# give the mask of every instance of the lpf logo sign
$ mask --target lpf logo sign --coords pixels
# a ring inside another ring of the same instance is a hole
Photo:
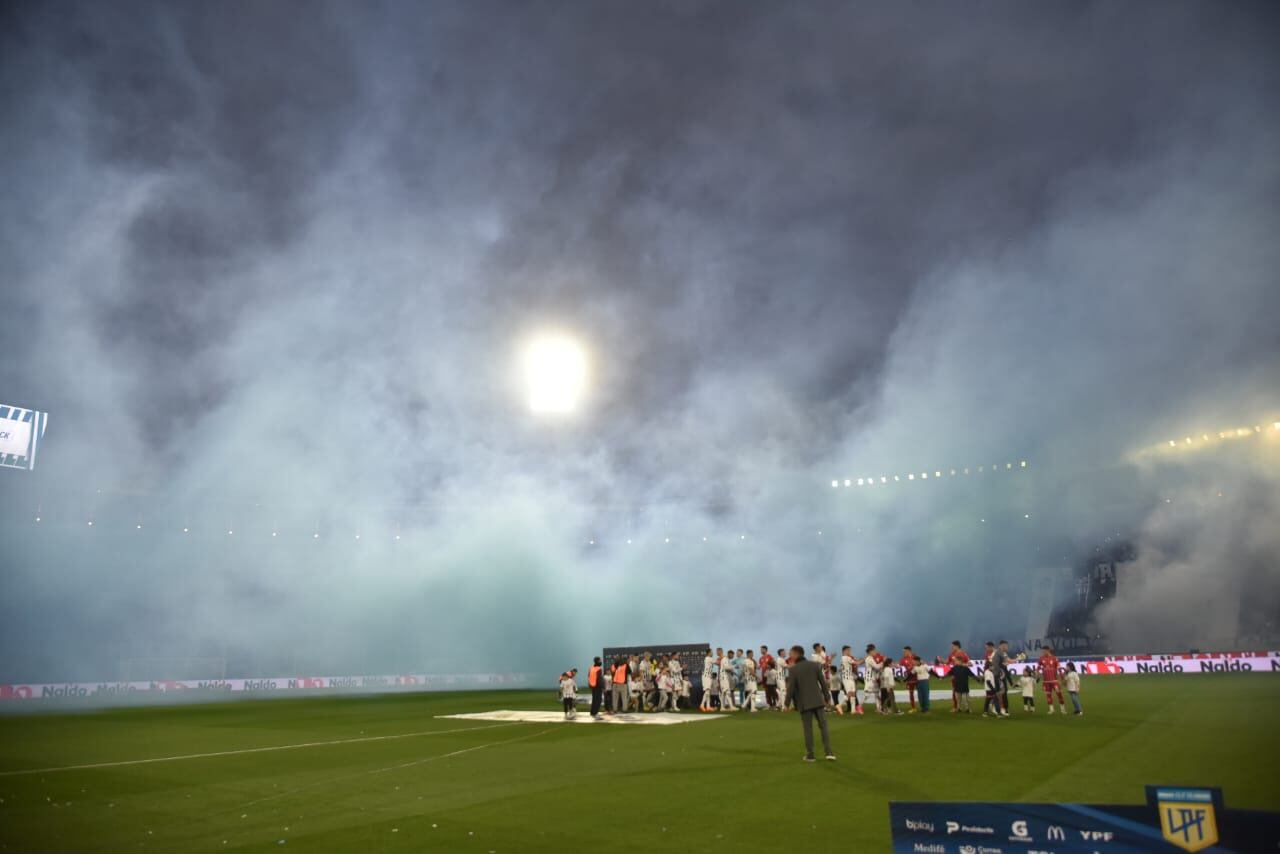
[[[1155,793],[1163,838],[1167,841],[1189,852],[1195,852],[1211,846],[1219,841],[1212,793],[1207,790],[1193,789],[1161,789]]]

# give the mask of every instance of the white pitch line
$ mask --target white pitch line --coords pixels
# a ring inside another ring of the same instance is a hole
[[[512,726],[523,722],[510,722],[490,726],[470,727],[450,730],[424,731],[392,735],[361,737],[319,742],[313,742],[183,755],[52,767],[47,768],[0,771],[0,777],[17,776],[76,770],[84,770],[208,758],[345,744],[401,739],[406,738],[477,731]]]
[[[331,784],[359,777],[399,770],[501,745],[529,739],[554,731],[557,726],[534,733],[494,742],[470,747],[444,754],[426,757],[395,765],[353,773],[312,783],[282,792],[246,802],[233,809],[240,810],[296,794],[301,791]]]

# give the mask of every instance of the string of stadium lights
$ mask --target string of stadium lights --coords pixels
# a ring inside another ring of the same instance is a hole
[[[876,477],[850,478],[843,479],[843,487],[872,487],[878,483],[884,485],[891,483],[909,482],[918,480],[923,481],[932,479],[928,470],[917,474],[913,472],[903,475],[895,474]],[[999,463],[988,466],[980,465],[975,467],[951,468],[947,470],[934,470],[932,476],[933,480],[941,480],[945,477],[968,476],[974,468],[978,474],[1020,470],[1028,468],[1028,462],[1022,459],[1015,468],[1014,462],[1007,462],[1002,467]],[[832,488],[839,488],[842,480],[832,479],[831,484]]]
[[[1255,438],[1266,432],[1280,432],[1280,421],[1274,421],[1272,425],[1272,431],[1265,431],[1262,425],[1256,424],[1251,428],[1245,426],[1216,431],[1216,436],[1212,433],[1201,433],[1198,438],[1194,436],[1185,436],[1181,439],[1170,439],[1166,442],[1144,448],[1144,452],[1194,449],[1218,442],[1235,440],[1243,438]]]
[[[831,481],[832,488],[871,487],[896,483],[935,480],[981,474],[1021,471],[1030,468],[1027,460],[1019,460],[1016,466],[1013,462],[972,467],[936,469],[931,473],[927,471],[869,477],[837,479]],[[1218,442],[1259,436],[1265,433],[1280,433],[1280,420],[1272,423],[1272,431],[1265,431],[1262,425],[1239,427],[1218,431],[1214,434],[1201,433],[1199,437],[1186,436],[1181,440],[1173,439],[1145,448],[1144,452],[1192,449]],[[41,523],[45,522],[42,506],[38,506],[33,522]],[[322,539],[321,531],[313,530],[309,538],[315,540]],[[599,538],[591,538],[585,544],[592,546],[601,545]],[[235,528],[233,524],[226,529],[226,536],[235,536]],[[362,541],[363,535],[358,532],[349,537],[355,541]],[[144,530],[144,524],[140,520],[132,526],[137,530]],[[277,529],[270,531],[270,538],[278,538],[281,532]],[[391,538],[392,542],[402,540],[402,533],[395,533]],[[180,531],[184,534],[191,533],[191,527],[185,524]],[[86,527],[95,527],[95,519],[86,520]],[[746,541],[749,537],[745,533],[738,536],[738,542]],[[625,545],[635,544],[635,538],[625,538]],[[703,535],[699,540],[706,544],[710,539]],[[671,537],[666,537],[663,544],[671,544]],[[1024,514],[1024,518],[1029,519],[1031,514]],[[816,535],[821,536],[823,532],[818,530]],[[983,518],[979,522],[985,523],[987,519]]]

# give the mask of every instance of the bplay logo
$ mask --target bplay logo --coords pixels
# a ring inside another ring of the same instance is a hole
[[[908,830],[921,831],[930,833],[934,833],[934,826],[932,822],[912,820],[908,818],[906,821],[906,826]],[[952,824],[949,821],[948,825]]]
[[[1011,828],[1012,835],[1010,839],[1016,841],[1029,841],[1031,837],[1028,831],[1028,825],[1026,821],[1019,820],[1012,823]]]

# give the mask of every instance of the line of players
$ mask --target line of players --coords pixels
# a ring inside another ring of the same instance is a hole
[[[869,643],[862,658],[854,655],[851,646],[843,646],[838,659],[828,654],[823,644],[814,643],[810,659],[822,665],[827,682],[829,707],[837,714],[864,715],[861,693],[869,695],[878,714],[900,715],[895,693],[899,681],[907,687],[911,713],[931,711],[930,679],[935,676],[951,679],[952,713],[969,713],[973,660],[955,640],[946,659],[938,656],[931,667],[907,645],[896,663]],[[703,663],[700,711],[758,711],[758,695],[762,685],[766,709],[781,711],[790,708],[785,688],[790,659],[781,648],[775,658],[763,644],[758,657],[750,650],[719,648],[707,651]],[[590,688],[604,682],[603,709],[593,702],[592,718],[600,713],[670,711],[691,707],[693,687],[677,656],[645,654],[617,659],[605,670],[597,657],[591,669]],[[1025,664],[1025,655],[1015,661],[1009,654],[1007,640],[997,644],[987,641],[983,665],[984,717],[1008,718],[1008,691],[1016,675],[1025,711],[1035,713],[1035,683],[1042,682],[1051,715],[1056,697],[1059,713],[1066,714],[1062,686],[1064,682],[1076,715],[1083,714],[1079,699],[1080,679],[1072,662],[1063,667],[1046,644],[1035,666]],[[560,695],[564,703],[566,720],[576,717],[577,669],[561,674]]]

